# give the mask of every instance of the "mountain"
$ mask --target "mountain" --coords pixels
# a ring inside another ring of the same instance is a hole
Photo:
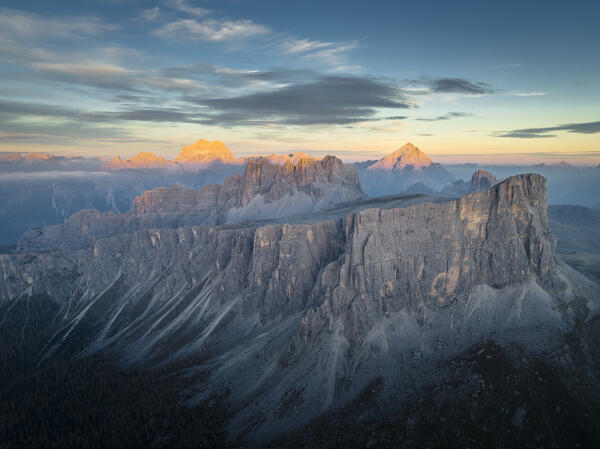
[[[139,169],[174,168],[179,168],[189,166],[196,168],[212,164],[228,164],[237,165],[241,164],[246,160],[243,158],[235,158],[231,152],[223,142],[219,141],[208,141],[200,138],[196,143],[184,146],[177,157],[171,161],[158,156],[150,152],[141,152],[135,157],[128,159],[123,159],[116,155],[112,160],[105,163],[104,168],[108,170]]]
[[[138,155],[130,159],[125,160],[116,155],[111,161],[105,163],[104,167],[107,169],[112,170],[140,168],[155,168],[167,166],[171,164],[171,162],[150,152],[140,152]]]
[[[231,225],[146,228],[97,239],[83,247],[0,255],[0,301],[3,326],[23,335],[35,332],[41,344],[26,351],[39,363],[92,354],[107,354],[127,367],[179,366],[188,386],[184,395],[188,404],[224,397],[231,408],[228,436],[244,438],[245,446],[261,444],[312,423],[331,422],[325,414],[349,410],[338,418],[349,434],[365,423],[379,422],[360,438],[387,438],[387,425],[413,438],[437,428],[461,448],[471,440],[456,433],[485,420],[494,439],[508,429],[535,447],[559,440],[561,446],[574,446],[577,441],[597,443],[597,372],[600,299],[597,286],[554,257],[555,240],[548,227],[545,179],[538,174],[512,176],[487,190],[450,201],[434,203],[428,200],[385,209],[377,206],[382,200],[350,202],[339,216],[315,214]],[[326,184],[346,180],[345,170],[334,157],[280,166],[255,159],[230,193],[236,205],[251,204],[258,194],[272,199],[286,197],[289,184],[313,197]],[[171,201],[142,201],[139,207],[170,214]],[[198,199],[191,192],[173,210],[194,208]],[[389,410],[409,414],[406,421],[391,421]],[[565,422],[564,416],[576,416],[575,424]],[[551,440],[545,432],[549,425],[554,429]]]
[[[572,165],[565,161],[561,161],[557,163],[550,165],[553,167],[558,167],[567,168],[572,167]]]
[[[487,189],[494,185],[498,181],[492,173],[486,170],[476,170],[473,174],[471,180],[471,192],[479,191]]]
[[[600,284],[600,211],[581,206],[569,205],[551,205],[549,209],[549,221],[551,229],[557,238],[557,252],[561,259]]]
[[[423,168],[428,167],[432,164],[432,160],[418,148],[411,143],[407,143],[403,147],[381,159],[367,168],[367,170],[382,170],[391,171],[389,170],[401,171],[410,166],[415,170],[423,169]]]
[[[480,169],[475,171],[474,171],[469,182],[466,182],[462,180],[458,180],[446,185],[446,186],[437,193],[441,196],[448,197],[457,197],[471,193],[477,192],[488,189],[499,181],[494,176],[489,170]]]
[[[237,160],[223,142],[219,141],[209,141],[201,139],[191,145],[184,146],[175,161],[182,163],[210,163],[218,161],[220,162],[229,163],[237,162]]]
[[[361,199],[365,197],[360,185],[355,168],[344,164],[334,156],[327,156],[322,159],[304,158],[296,159],[296,165],[288,159],[284,164],[272,163],[269,158],[249,158],[243,176],[237,175],[225,179],[222,185],[208,184],[197,190],[175,185],[153,189],[134,199],[131,211],[123,214],[85,210],[75,213],[63,224],[34,229],[23,234],[17,246],[18,252],[57,248],[76,248],[92,245],[97,239],[144,229],[157,228],[173,228],[196,225],[217,225],[257,219],[275,218],[317,211],[341,202]]]
[[[355,164],[359,172],[359,176],[365,192],[372,197],[399,193],[407,190],[416,184],[420,184],[431,190],[438,190],[455,178],[440,164],[435,163],[418,148],[408,142],[403,147],[372,164],[359,163]]]
[[[35,153],[32,152],[28,153],[0,153],[0,162],[6,162],[29,161],[45,161],[54,158],[55,156],[43,153]]]

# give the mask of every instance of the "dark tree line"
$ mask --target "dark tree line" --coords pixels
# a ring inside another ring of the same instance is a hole
[[[106,361],[96,358],[90,358],[52,364],[3,389],[0,404],[0,449],[33,448],[161,448],[173,447],[182,448],[216,448],[225,446],[225,425],[228,416],[219,404],[203,404],[189,407],[182,404],[180,392],[185,386],[179,378],[172,375],[166,370],[121,370]]]

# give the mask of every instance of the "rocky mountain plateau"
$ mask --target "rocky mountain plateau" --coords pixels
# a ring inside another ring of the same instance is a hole
[[[29,353],[32,365],[103,355],[125,370],[177,366],[171,375],[187,379],[180,399],[191,405],[224,399],[230,412],[225,431],[231,445],[286,447],[398,447],[399,443],[443,447],[443,443],[465,447],[500,438],[521,447],[593,447],[599,442],[600,298],[598,284],[569,266],[555,255],[556,237],[550,232],[545,178],[535,174],[516,175],[499,182],[489,173],[475,172],[471,184],[476,191],[454,199],[414,193],[367,199],[355,169],[330,156],[320,159],[290,156],[290,160],[249,159],[244,173],[196,190],[176,186],[156,188],[136,198],[131,212],[120,214],[83,211],[62,224],[25,232],[15,254],[0,254],[0,311],[2,346],[24,345],[7,356],[9,364]]]

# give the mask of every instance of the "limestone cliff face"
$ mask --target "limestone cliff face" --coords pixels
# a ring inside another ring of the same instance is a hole
[[[0,256],[0,301],[18,301],[46,294],[61,306],[52,322],[54,336],[42,353],[48,357],[67,351],[112,351],[126,364],[152,364],[194,356],[200,359],[198,370],[209,372],[211,379],[203,394],[212,394],[224,386],[239,410],[234,421],[235,432],[250,431],[262,439],[306,422],[331,407],[349,400],[376,376],[398,383],[421,372],[428,365],[492,334],[508,339],[528,333],[545,337],[531,342],[532,346],[554,341],[548,333],[565,327],[568,320],[560,312],[572,298],[575,287],[561,274],[553,255],[554,239],[548,229],[545,179],[537,174],[514,176],[490,189],[441,204],[426,203],[398,209],[368,209],[334,219],[306,224],[274,224],[255,228],[207,226],[172,229],[149,229],[97,239],[86,248]],[[277,173],[285,180],[304,187],[330,176],[322,165],[293,169],[284,165]],[[278,183],[268,185],[259,180],[264,173],[260,164],[250,166],[247,179],[235,182],[268,195]],[[235,198],[244,201],[241,189]]]
[[[81,211],[74,214],[66,223],[28,231],[20,238],[17,251],[22,252],[56,248],[78,248],[91,245],[98,238],[150,228],[172,228],[194,225],[215,225],[247,219],[280,217],[324,208],[340,202],[364,198],[356,168],[344,165],[339,159],[327,155],[324,159],[300,158],[294,163],[287,161],[283,164],[273,163],[267,158],[250,158],[242,176],[237,175],[225,179],[223,185],[207,184],[198,190],[190,189],[177,185],[153,189],[134,199],[131,213],[117,215],[111,212]],[[284,207],[289,202],[293,207]]]
[[[98,239],[80,254],[90,254],[89,264],[103,264],[102,256],[110,254],[111,247],[120,248],[111,257],[115,270],[125,273],[133,266],[120,266],[119,260],[129,260],[135,265],[139,264],[137,254],[144,251],[161,251],[160,258],[170,258],[175,252],[193,250],[195,244],[204,245],[208,235],[212,241],[209,247],[219,242],[234,250],[206,257],[222,269],[226,269],[227,262],[216,263],[222,257],[229,259],[239,256],[235,250],[237,245],[251,248],[252,261],[245,270],[255,282],[249,282],[248,288],[268,289],[283,283],[280,292],[289,291],[288,278],[282,279],[280,271],[283,265],[298,272],[315,268],[312,251],[326,251],[329,255],[316,258],[336,259],[309,282],[317,289],[316,296],[321,302],[334,297],[346,304],[358,298],[403,298],[414,304],[424,301],[432,305],[439,305],[469,290],[476,283],[485,283],[500,288],[534,277],[544,283],[552,283],[555,264],[553,255],[554,239],[548,228],[545,181],[540,175],[531,174],[512,177],[491,189],[442,204],[425,203],[404,208],[384,210],[368,209],[334,220],[303,225],[279,224],[254,229],[224,230],[218,227],[192,227],[184,229],[154,229],[130,233],[125,229],[114,238]],[[43,262],[56,257],[72,257],[79,252],[69,250],[32,255],[2,256],[2,261],[15,269],[13,275],[21,278],[16,269],[19,261],[36,261],[42,264],[25,264],[24,268],[43,269]],[[76,222],[84,232],[96,222],[115,215],[92,211],[80,214]],[[260,301],[252,304],[252,309],[273,316],[282,304]],[[273,300],[285,305],[296,294],[274,295]],[[4,300],[14,299],[14,295],[3,295]],[[253,271],[267,264],[271,268]],[[3,273],[8,284],[7,277],[12,268]],[[94,268],[88,276],[98,276]],[[40,288],[31,278],[32,288]],[[87,272],[85,264],[77,268]],[[295,285],[300,281],[296,278],[291,283]],[[197,204],[195,196],[189,201]],[[147,255],[140,259],[153,259]]]

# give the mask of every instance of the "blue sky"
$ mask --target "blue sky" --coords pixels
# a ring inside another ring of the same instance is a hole
[[[464,154],[469,159],[492,157],[509,160],[563,158],[580,163],[600,162],[600,34],[597,23],[600,7],[599,2],[447,2],[299,2],[224,0],[90,1],[4,1],[0,13],[0,151],[33,151],[108,156],[150,151],[172,158],[183,145],[201,138],[223,140],[237,155],[302,150],[317,153],[336,153],[348,159],[374,158],[411,141],[443,162]]]

